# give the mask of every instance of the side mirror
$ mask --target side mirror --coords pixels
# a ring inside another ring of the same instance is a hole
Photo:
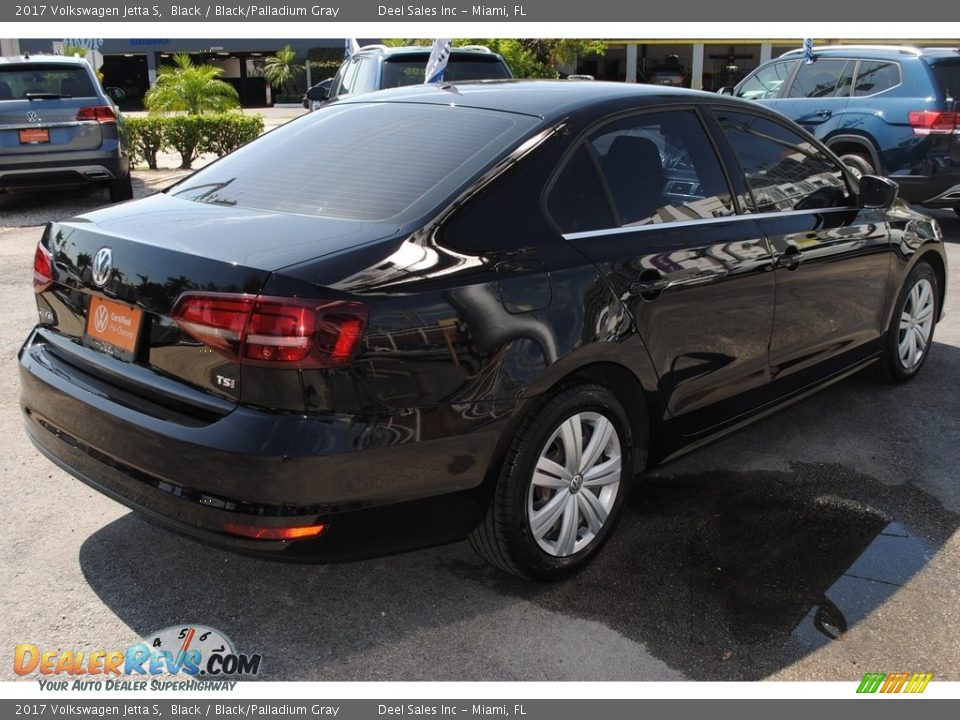
[[[717,90],[717,94],[730,96],[734,96],[734,86],[724,86]]]
[[[864,208],[878,208],[883,209],[892,207],[897,198],[899,190],[898,184],[890,179],[869,175],[862,175],[859,180],[859,205]]]
[[[328,87],[319,84],[313,86],[307,91],[306,96],[308,100],[319,102],[327,101],[328,97]]]
[[[105,93],[116,103],[118,103],[125,98],[125,92],[121,88],[112,86],[105,88]]]

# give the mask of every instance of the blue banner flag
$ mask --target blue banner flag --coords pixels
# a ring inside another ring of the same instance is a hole
[[[810,38],[808,38],[803,40],[803,56],[806,63],[808,64],[812,63],[814,59],[813,50],[813,40]]]

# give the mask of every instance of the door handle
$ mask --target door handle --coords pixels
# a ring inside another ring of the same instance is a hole
[[[797,269],[801,262],[801,257],[800,252],[796,246],[791,245],[786,248],[783,253],[777,256],[774,263],[777,268],[784,269],[792,271]]]
[[[816,117],[829,117],[832,115],[832,111],[828,109],[822,109],[812,114]]]

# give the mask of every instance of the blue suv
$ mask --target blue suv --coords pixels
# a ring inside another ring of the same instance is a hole
[[[960,215],[960,52],[956,49],[926,49],[886,46],[830,46],[816,50],[813,62],[804,62],[802,50],[793,50],[760,66],[726,94],[754,100],[787,116],[826,144],[857,174],[878,174],[890,177],[900,185],[902,197],[912,203],[935,208],[953,208]]]

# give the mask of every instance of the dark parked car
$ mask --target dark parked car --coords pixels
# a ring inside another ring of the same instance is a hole
[[[814,62],[804,63],[801,50],[794,50],[761,66],[737,85],[733,95],[754,100],[781,113],[805,127],[839,156],[858,174],[879,174],[895,179],[905,200],[929,207],[955,209],[960,215],[960,54],[957,49],[924,49],[884,46],[836,46],[817,49]]]
[[[343,63],[329,85],[324,87],[321,83],[309,89],[305,97],[314,104],[381,90],[420,84],[424,83],[426,66],[432,48],[415,46],[405,47],[389,47],[382,45],[369,45],[361,48]],[[452,48],[443,78],[445,82],[454,83],[479,80],[499,80],[512,78],[511,71],[501,56],[491,51],[485,46],[472,45]]]
[[[132,195],[127,134],[118,108],[101,86],[90,64],[82,58],[47,55],[0,58],[0,191],[48,189],[94,183],[107,184],[113,202],[129,199]]]
[[[19,353],[23,411],[30,438],[53,461],[93,487],[173,529],[235,549],[295,559],[356,556],[469,537],[480,554],[504,570],[539,579],[557,578],[583,565],[608,538],[637,473],[875,363],[889,381],[908,381],[924,365],[943,303],[947,265],[937,224],[897,201],[894,182],[865,175],[858,180],[822,145],[788,120],[753,103],[688,90],[606,83],[556,81],[419,86],[337,102],[287,124],[152,197],[49,225],[37,249],[34,276],[40,321]]]

